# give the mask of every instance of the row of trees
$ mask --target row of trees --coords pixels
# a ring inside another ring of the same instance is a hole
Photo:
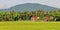
[[[0,12],[0,21],[11,21],[24,20],[31,20],[31,16],[37,16],[41,18],[38,20],[42,20],[43,19],[45,14],[55,16],[60,16],[60,10],[51,11],[47,11],[39,10],[37,11],[32,11],[20,12],[13,11],[7,12]]]

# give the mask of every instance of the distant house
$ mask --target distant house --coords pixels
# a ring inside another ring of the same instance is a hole
[[[48,16],[44,16],[44,21],[48,21],[50,17]]]
[[[50,16],[50,17],[49,21],[53,21],[54,20],[54,16]]]
[[[40,18],[36,16],[32,16],[31,19],[31,21],[36,21]]]
[[[44,21],[53,21],[54,17],[49,15],[45,15],[44,17]]]

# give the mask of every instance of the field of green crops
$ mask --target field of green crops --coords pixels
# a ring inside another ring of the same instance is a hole
[[[60,22],[37,22],[25,21],[10,21],[8,22],[0,22],[0,30],[60,30]]]

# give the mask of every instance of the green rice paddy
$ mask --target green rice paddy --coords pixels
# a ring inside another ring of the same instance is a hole
[[[60,22],[37,22],[25,21],[9,21],[7,22],[0,22],[0,30],[60,30]]]

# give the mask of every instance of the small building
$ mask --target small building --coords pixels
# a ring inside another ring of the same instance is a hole
[[[44,16],[44,21],[53,21],[54,19],[54,17],[49,15],[45,15],[47,16]]]
[[[32,16],[31,19],[31,21],[36,21],[40,18],[36,16]]]
[[[44,16],[44,21],[48,21],[50,17],[48,16]]]

